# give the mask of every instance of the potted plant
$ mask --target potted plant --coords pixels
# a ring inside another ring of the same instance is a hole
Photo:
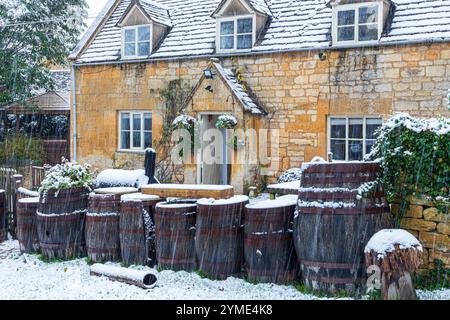
[[[39,189],[40,196],[37,217],[38,236],[42,253],[46,259],[67,259],[82,256],[85,252],[84,229],[84,223],[88,205],[88,198],[93,180],[93,175],[89,164],[81,165],[62,158],[62,163],[55,166],[49,169]]]
[[[238,122],[235,116],[231,114],[225,114],[220,116],[219,116],[217,121],[216,124],[216,128],[221,129],[232,129],[236,127]]]

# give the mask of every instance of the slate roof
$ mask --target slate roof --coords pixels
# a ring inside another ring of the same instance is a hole
[[[219,73],[222,78],[228,86],[235,96],[240,102],[246,111],[248,111],[254,114],[262,114],[260,115],[266,114],[263,108],[256,103],[249,95],[247,91],[238,81],[235,75],[232,70],[224,68],[218,63],[213,63],[214,66]]]
[[[164,7],[157,3],[153,1],[141,0],[140,3],[142,7],[153,21],[166,26],[170,27],[173,25],[172,24],[169,13],[168,8]]]
[[[268,27],[254,46],[251,52],[270,52],[300,50],[311,50],[331,48],[331,34],[332,10],[327,5],[328,0],[247,0],[253,2],[255,6],[265,4],[270,10],[272,18]],[[210,16],[217,8],[222,0],[153,0],[169,10],[172,27],[158,48],[149,58],[156,58],[160,59],[182,57],[210,56],[215,54],[216,22]],[[442,41],[450,41],[450,0],[392,0],[396,7],[393,14],[389,30],[383,34],[379,44],[387,44]],[[103,28],[88,47],[77,59],[77,63],[102,62],[112,62],[120,59],[121,37],[120,28],[115,26],[118,21],[132,0],[122,0],[107,21]],[[70,58],[78,56],[81,50],[88,41],[89,33],[73,53]],[[101,16],[114,5],[114,1],[110,1]],[[90,34],[94,33],[96,27],[91,27]],[[102,23],[99,18],[97,24]]]
[[[243,0],[251,7],[256,11],[259,13],[269,16],[271,16],[270,8],[267,4],[266,0]],[[212,16],[217,13],[228,0],[222,0],[216,8],[211,16]]]

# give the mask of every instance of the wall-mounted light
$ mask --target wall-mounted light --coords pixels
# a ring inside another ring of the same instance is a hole
[[[213,93],[214,90],[213,89],[211,85],[207,85],[209,86],[205,87],[205,91],[206,90],[210,92]]]
[[[213,73],[211,69],[208,68],[204,70],[204,75],[206,79],[213,79]]]
[[[318,54],[318,56],[320,61],[323,61],[327,60],[328,56],[326,52],[322,51]]]

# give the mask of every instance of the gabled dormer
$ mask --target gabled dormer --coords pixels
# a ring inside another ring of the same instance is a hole
[[[265,0],[223,0],[211,16],[216,19],[216,52],[221,53],[243,51],[251,51],[260,34],[271,17],[271,12]]]
[[[169,11],[157,4],[148,0],[133,0],[128,7],[116,25],[121,28],[121,59],[143,59],[149,57],[154,49],[157,47],[172,26]]]
[[[342,46],[363,44],[374,44],[378,43],[387,24],[393,5],[390,0],[331,0],[328,4],[332,9],[332,32],[333,46]]]

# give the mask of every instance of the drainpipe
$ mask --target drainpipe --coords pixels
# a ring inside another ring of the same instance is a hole
[[[72,103],[73,131],[73,161],[77,161],[77,113],[76,92],[76,81],[75,70],[75,66],[76,65],[72,64],[71,81],[72,79]]]

